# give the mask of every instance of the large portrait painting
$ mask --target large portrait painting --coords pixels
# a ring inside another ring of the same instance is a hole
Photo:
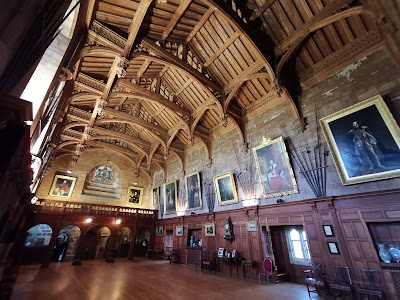
[[[268,198],[291,194],[298,193],[297,185],[292,168],[290,164],[289,158],[283,138],[281,137],[272,140],[264,138],[261,144],[257,147],[253,148],[258,173],[264,194],[264,196]]]
[[[159,200],[159,187],[156,187],[152,189],[152,198],[153,206],[158,206],[160,205]]]
[[[214,184],[219,205],[226,205],[231,204],[238,203],[238,199],[233,173],[230,172],[217,176],[214,177]]]
[[[71,195],[75,185],[76,179],[77,178],[66,176],[60,175],[56,175],[53,181],[53,183],[49,193],[50,196],[58,197],[63,198],[69,198]]]
[[[185,181],[186,185],[187,200],[188,202],[187,209],[190,210],[201,209],[202,207],[201,189],[200,180],[200,176],[198,172],[187,176]]]
[[[176,181],[172,181],[164,184],[164,198],[165,206],[164,204],[165,214],[171,214],[176,213],[177,203],[177,183]]]
[[[400,138],[399,127],[389,110],[381,96],[379,95],[373,97],[335,113],[319,120],[331,151],[342,182],[345,185],[396,177],[400,176]]]
[[[128,198],[128,204],[134,204],[138,205],[142,204],[143,190],[143,188],[141,188],[134,186],[129,186],[128,189],[127,200]]]

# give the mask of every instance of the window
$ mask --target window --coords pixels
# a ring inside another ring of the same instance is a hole
[[[290,260],[292,264],[297,264],[308,265],[310,262],[310,256],[309,249],[307,241],[306,233],[302,227],[291,227],[286,230],[286,236],[289,253]]]

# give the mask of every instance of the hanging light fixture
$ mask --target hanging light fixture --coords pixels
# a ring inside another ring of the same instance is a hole
[[[85,222],[87,223],[91,223],[92,221],[92,217],[88,216],[87,218],[86,216]]]
[[[122,220],[118,218],[115,220],[115,224],[119,225],[119,223],[120,225]]]

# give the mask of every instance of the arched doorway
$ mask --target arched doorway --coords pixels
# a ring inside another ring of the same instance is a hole
[[[137,256],[145,256],[147,251],[148,246],[150,239],[151,233],[150,229],[146,227],[143,227],[138,230],[135,238],[134,255]],[[144,246],[144,241],[146,244],[146,246]]]
[[[74,257],[76,253],[79,239],[81,235],[81,229],[76,225],[71,224],[64,227],[60,232],[57,238],[53,253],[52,261],[73,261]]]
[[[116,238],[116,248],[118,251],[118,257],[128,257],[128,254],[131,241],[131,230],[127,227],[122,227],[117,231]]]
[[[29,229],[27,232],[27,237],[25,241],[24,246],[23,264],[39,264],[43,262],[46,255],[48,255],[48,247],[53,233],[52,229],[49,225],[45,224],[37,224]]]
[[[97,226],[92,228],[87,232],[80,245],[79,250],[81,254],[82,259],[97,259],[105,257],[105,251],[110,234],[111,236],[111,231],[108,227],[104,226]]]

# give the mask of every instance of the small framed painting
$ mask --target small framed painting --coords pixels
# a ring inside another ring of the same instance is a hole
[[[247,231],[257,231],[257,222],[255,221],[250,221],[246,222]]]
[[[49,193],[50,196],[58,197],[63,198],[69,198],[71,195],[74,188],[75,184],[77,178],[66,176],[60,175],[56,175],[54,178],[52,186]]]
[[[180,226],[176,226],[176,236],[183,236],[183,225],[178,225]]]
[[[215,236],[215,224],[213,223],[206,223],[205,225],[204,223],[205,235],[206,236]]]
[[[327,243],[330,254],[340,254],[339,251],[338,246],[337,248],[337,243],[335,242],[329,242]]]
[[[142,201],[143,188],[141,188],[134,186],[129,186],[128,189],[127,200],[128,198],[128,204],[134,204],[139,205],[143,202]]]
[[[323,225],[323,227],[324,233],[326,237],[333,237],[334,235],[333,230],[331,225]]]
[[[157,226],[156,231],[156,236],[163,236],[163,226]]]
[[[199,172],[196,172],[196,173],[186,176],[185,180],[187,197],[188,204],[187,207],[188,210],[192,210],[201,209],[202,207],[201,189],[200,180],[200,176]]]

